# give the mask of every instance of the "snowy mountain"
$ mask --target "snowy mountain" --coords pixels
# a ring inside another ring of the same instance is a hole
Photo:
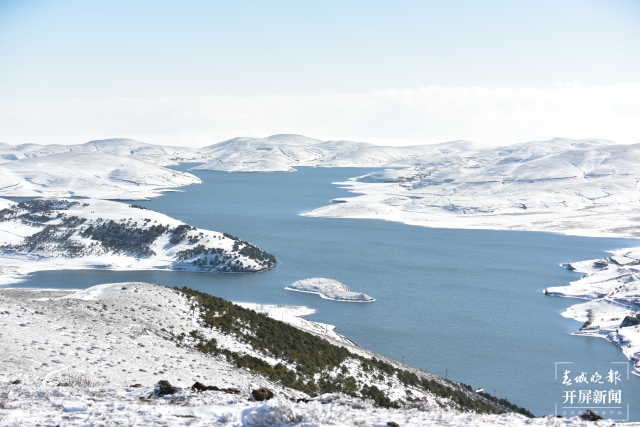
[[[102,153],[104,152],[90,153],[66,152],[26,158],[0,164],[0,196],[9,197],[63,197],[78,196],[105,199],[123,199],[132,200],[146,199],[160,196],[163,190],[201,183],[200,179],[189,173],[170,170],[133,157]]]
[[[229,234],[197,229],[165,215],[132,205],[103,200],[87,199],[35,199],[18,204],[14,203],[0,211],[0,270],[3,282],[19,281],[20,277],[33,271],[67,269],[89,269],[141,270],[156,269],[208,272],[253,272],[267,270],[275,265],[275,258],[258,248]]]

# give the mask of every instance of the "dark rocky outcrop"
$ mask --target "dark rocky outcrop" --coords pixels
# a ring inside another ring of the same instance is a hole
[[[635,326],[640,324],[640,314],[636,314],[635,316],[629,315],[625,317],[620,325],[620,327],[622,327]]]
[[[220,388],[216,386],[206,386],[200,382],[196,382],[192,385],[191,389],[196,392],[209,391],[221,391],[230,394],[239,394],[242,392],[238,389],[234,388]]]
[[[594,421],[603,420],[603,417],[602,417],[596,413],[590,410],[586,410],[585,414],[580,415],[580,418],[587,421]]]
[[[274,397],[274,393],[269,389],[265,387],[258,389],[252,391],[252,395],[255,399],[257,401],[261,401],[268,400]]]
[[[179,388],[173,386],[166,380],[160,380],[155,386],[153,395],[156,397],[161,397],[167,395],[171,395],[177,392]]]

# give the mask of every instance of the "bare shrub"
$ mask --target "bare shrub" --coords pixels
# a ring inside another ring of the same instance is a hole
[[[63,380],[61,382],[67,384],[72,387],[83,388],[93,388],[101,386],[105,384],[86,373],[73,372],[69,372],[63,376]]]

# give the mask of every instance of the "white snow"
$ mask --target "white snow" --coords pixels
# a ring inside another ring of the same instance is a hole
[[[297,135],[276,135],[265,138],[238,138],[199,149],[154,146],[126,139],[96,141],[74,146],[0,145],[0,197],[80,196],[101,199],[149,199],[173,188],[200,183],[196,176],[162,168],[185,160],[204,163],[197,168],[239,172],[292,172],[297,166],[394,168],[352,179],[341,184],[358,195],[304,214],[311,216],[382,219],[434,227],[536,230],[593,236],[640,237],[640,166],[640,144],[623,146],[601,140],[557,140],[519,144],[495,149],[464,141],[425,146],[383,147],[352,141],[321,141]],[[85,291],[0,289],[0,425],[73,424],[77,422],[101,425],[116,422],[140,425],[172,424],[207,425],[383,425],[392,420],[402,425],[582,425],[579,420],[547,419],[530,420],[514,415],[490,416],[461,413],[431,401],[421,408],[394,410],[374,408],[371,404],[345,397],[323,397],[314,402],[295,404],[285,399],[301,394],[192,348],[188,333],[199,326],[198,314],[192,311],[188,301],[168,288],[136,283],[98,286]],[[562,314],[587,324],[575,334],[603,337],[619,346],[640,374],[640,332],[634,320],[640,311],[640,248],[618,251],[606,259],[571,263],[571,267],[587,275],[567,287],[546,289],[548,294],[588,299]],[[53,251],[5,251],[0,260],[0,283],[15,283],[31,271],[74,268],[149,269],[183,269],[201,271],[194,263],[176,260],[177,252],[196,245],[185,241],[172,246],[166,234],[150,245],[155,255],[142,257],[97,249],[72,257]],[[183,223],[160,214],[111,201],[87,199],[67,212],[92,224],[109,220],[147,227],[155,223],[175,227]],[[360,348],[335,332],[334,327],[301,319],[311,311],[304,307],[244,305],[299,327],[360,354],[400,365]],[[162,377],[183,388],[196,380],[220,386],[241,388],[241,397],[211,391],[196,395],[184,389],[175,399],[147,399],[153,383]],[[46,226],[15,220],[0,222],[0,246],[19,245]],[[190,229],[188,236],[208,245],[231,253],[235,241],[213,231]],[[224,347],[277,363],[248,345],[213,329],[204,332]],[[249,389],[264,385],[276,390],[280,398],[264,405],[246,400]],[[406,399],[407,391],[398,384],[365,378],[397,399]],[[315,292],[330,298],[348,291],[345,287],[317,288]],[[265,267],[234,253],[233,257],[255,271]],[[89,249],[90,240],[74,234],[70,240]],[[180,333],[188,334],[182,346],[169,339]],[[0,198],[0,210],[16,205]],[[145,383],[142,389],[125,388],[135,382]],[[24,384],[9,385],[18,376]],[[60,224],[61,219],[51,219],[48,225]],[[66,380],[73,387],[56,387]],[[353,370],[353,359],[344,364]]]
[[[585,140],[579,141],[556,139],[544,142],[534,142],[487,150],[441,152],[429,160],[420,159],[417,166],[400,170],[386,170],[351,179],[338,184],[359,195],[349,198],[341,198],[338,203],[308,211],[302,215],[326,217],[383,219],[430,227],[455,228],[511,229],[534,231],[550,231],[573,235],[631,237],[640,236],[640,218],[636,213],[640,208],[640,144],[622,146],[599,140]]]
[[[285,288],[286,290],[318,294],[323,298],[336,301],[351,302],[371,302],[376,301],[371,297],[362,293],[353,292],[349,291],[346,285],[336,280],[325,278],[309,278],[296,281]]]
[[[265,315],[270,318],[281,321],[318,336],[338,344],[355,347],[354,343],[345,337],[335,332],[335,325],[315,322],[302,318],[306,316],[316,313],[314,309],[303,306],[273,305],[241,302],[233,302],[243,307]]]
[[[83,425],[108,426],[112,425],[141,426],[211,426],[244,427],[275,426],[324,427],[332,426],[387,427],[389,422],[394,422],[403,427],[447,426],[451,427],[536,426],[585,426],[584,422],[578,419],[559,419],[551,416],[533,419],[514,414],[486,415],[455,411],[439,408],[425,408],[415,405],[400,409],[379,408],[369,402],[340,395],[324,395],[307,402],[296,403],[279,396],[266,402],[255,402],[246,390],[240,396],[211,391],[196,393],[188,390],[182,390],[168,398],[149,398],[153,391],[153,387],[116,389],[105,387],[57,387],[28,385],[0,385],[0,395],[5,409],[0,408],[0,423],[8,427],[52,425]],[[638,426],[638,424],[602,421],[589,424],[601,427],[619,425]]]
[[[288,135],[284,134],[260,138],[239,137],[197,150],[207,162],[194,168],[235,172],[294,172],[296,166],[351,167],[410,166],[435,156],[472,151],[477,149],[478,144],[461,141],[442,144],[404,147],[385,147],[362,142],[340,140],[334,141],[322,141],[298,135]]]
[[[498,415],[484,415],[440,409],[424,409],[419,406],[396,409],[376,408],[372,403],[339,395],[323,395],[307,403],[295,403],[279,396],[267,402],[257,402],[250,400],[246,391],[240,396],[231,396],[220,392],[210,391],[195,393],[189,390],[182,390],[168,399],[147,397],[154,391],[150,387],[132,389],[57,387],[15,386],[5,385],[0,396],[6,396],[6,409],[0,409],[0,421],[3,426],[78,425],[108,426],[113,425],[160,426],[217,426],[240,427],[277,426],[321,427],[330,426],[387,427],[390,421],[404,427],[448,426],[452,427],[535,426],[585,426],[580,419],[558,419],[551,416],[534,419],[512,414]],[[600,427],[619,425],[637,426],[638,424],[615,423],[610,420],[589,424]]]
[[[222,358],[208,356],[186,345],[177,343],[172,337],[200,328],[199,317],[185,297],[170,288],[142,283],[120,283],[101,285],[82,291],[27,289],[0,289],[1,324],[0,333],[0,382],[16,379],[42,385],[54,385],[79,375],[89,379],[97,385],[123,387],[137,383],[152,385],[159,379],[167,379],[174,385],[182,387],[191,386],[195,381],[227,387],[247,388],[253,386],[278,387],[252,373],[235,367]],[[227,345],[237,351],[244,348],[243,344],[228,338]],[[203,330],[214,338],[223,335],[213,330]]]
[[[23,159],[0,164],[0,196],[9,197],[62,197],[77,196],[104,199],[116,199],[139,200],[161,196],[163,190],[201,183],[200,179],[189,173],[170,170],[135,158],[101,153],[77,153],[71,152]]]
[[[574,334],[604,338],[621,348],[626,357],[631,361],[636,375],[640,375],[640,247],[615,251],[611,257],[570,263],[565,267],[585,274],[582,278],[564,287],[551,287],[544,290],[547,295],[585,299],[590,301],[569,307],[562,315],[586,323]]]
[[[183,161],[196,161],[201,159],[194,149],[185,147],[158,146],[124,138],[114,138],[110,139],[90,141],[84,144],[68,145],[54,145],[25,144],[17,146],[10,146],[6,144],[0,144],[0,162],[9,162],[26,158],[42,157],[62,153],[95,153],[122,156],[132,156],[141,160],[161,166],[175,165]]]

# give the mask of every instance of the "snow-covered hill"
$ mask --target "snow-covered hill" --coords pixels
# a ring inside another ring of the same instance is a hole
[[[131,156],[161,166],[173,165],[183,161],[189,161],[200,158],[192,148],[153,145],[125,138],[113,138],[111,139],[91,141],[83,144],[69,145],[50,145],[26,144],[15,146],[0,143],[0,162],[8,162],[26,158],[43,157],[61,153],[96,153],[123,156]]]
[[[435,227],[508,229],[550,231],[580,235],[634,237],[640,236],[639,218],[635,213],[640,207],[640,145],[616,145],[608,141],[594,140],[578,141],[558,139],[552,141],[528,143],[477,152],[471,156],[469,152],[455,152],[438,156],[417,166],[398,170],[386,170],[355,178],[341,184],[360,196],[340,199],[341,203],[318,208],[304,214],[311,216],[354,218],[372,218],[399,221],[411,224]]]
[[[135,200],[146,199],[160,196],[164,190],[201,183],[200,179],[189,173],[170,170],[132,157],[101,153],[84,153],[66,152],[22,159],[0,164],[0,196],[9,197],[46,197],[50,196],[61,197],[78,196],[105,199],[120,199]]]
[[[400,147],[384,147],[367,143],[341,140],[335,141],[322,141],[297,135],[274,135],[266,138],[236,138],[199,149],[198,153],[208,160],[203,164],[194,168],[235,172],[293,172],[296,166],[340,167],[370,167],[391,166],[398,167],[418,164],[429,158],[456,153],[470,153],[475,151],[477,144],[461,141],[435,145]]]
[[[0,212],[0,269],[3,273],[1,281],[8,282],[19,280],[20,276],[35,271],[65,269],[105,269],[128,270],[160,269],[211,272],[254,272],[270,269],[275,263],[275,258],[258,248],[233,236],[219,232],[197,229],[165,215],[132,205],[109,201],[90,199],[34,199],[17,204],[12,203]]]
[[[163,190],[199,183],[199,179],[188,173],[169,170],[157,165],[186,161],[203,162],[195,168],[236,172],[292,172],[299,166],[340,167],[395,167],[352,179],[342,185],[361,196],[341,199],[342,203],[318,208],[304,214],[311,216],[384,219],[425,226],[442,227],[536,230],[582,235],[631,237],[640,235],[636,213],[640,205],[640,145],[618,145],[606,140],[573,140],[557,138],[550,141],[537,141],[492,148],[465,141],[456,141],[424,146],[386,147],[351,141],[322,141],[298,135],[275,135],[264,138],[236,138],[199,149],[154,146],[131,140],[116,139],[91,142],[75,146],[0,146],[0,154],[6,161],[0,165],[0,196],[79,196],[114,199],[140,199],[159,196]]]
[[[204,302],[185,292],[143,283],[121,283],[96,286],[83,291],[66,291],[23,289],[0,290],[0,338],[6,345],[0,346],[0,425],[110,424],[167,425],[287,426],[364,425],[383,426],[390,422],[405,426],[449,425],[454,426],[515,425],[580,425],[579,421],[549,418],[531,419],[514,413],[500,415],[480,414],[464,410],[447,396],[467,396],[466,405],[487,400],[457,384],[417,370],[414,375],[436,386],[437,393],[408,383],[411,374],[403,370],[406,366],[396,362],[382,363],[373,354],[343,341],[340,345],[346,347],[345,360],[338,366],[320,367],[319,383],[344,378],[339,384],[346,388],[351,381],[364,391],[373,389],[394,398],[411,397],[400,410],[375,406],[373,401],[338,393],[324,393],[314,398],[294,388],[283,386],[284,381],[272,381],[265,372],[275,368],[300,376],[306,375],[302,348],[278,347],[278,343],[264,341],[265,347],[259,347],[261,331],[288,330],[280,322],[224,302],[215,302],[218,311],[212,314]],[[325,353],[343,348],[299,332],[306,346],[323,346]],[[256,402],[250,392],[260,387],[269,387],[277,397],[267,402]],[[153,384],[164,379],[181,389],[165,396],[154,393]],[[218,389],[197,393],[189,388],[197,381]],[[289,351],[289,356],[275,356],[272,351]],[[320,361],[324,355],[310,351]]]
[[[340,203],[315,209],[304,214],[310,216],[383,219],[434,227],[507,229],[550,231],[579,235],[632,237],[640,235],[636,212],[640,206],[640,145],[618,145],[610,141],[594,139],[576,140],[558,138],[548,141],[535,141],[494,148],[465,141],[455,141],[432,145],[404,147],[385,147],[350,141],[321,141],[296,135],[275,135],[265,138],[237,138],[200,149],[199,153],[208,161],[195,168],[239,172],[291,172],[298,166],[339,167],[396,167],[356,178],[340,184],[361,196],[340,199]]]

